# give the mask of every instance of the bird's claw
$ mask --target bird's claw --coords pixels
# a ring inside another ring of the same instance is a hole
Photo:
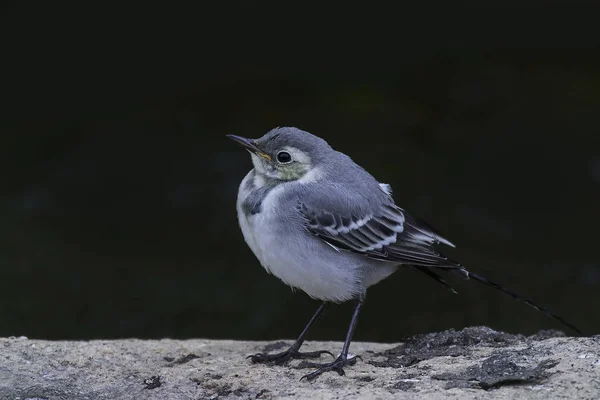
[[[310,373],[303,376],[300,380],[306,379],[308,381],[312,381],[325,372],[333,371],[337,373],[342,376],[346,374],[345,373],[343,368],[347,365],[351,366],[355,364],[358,358],[363,359],[361,357],[357,356],[350,358],[340,356],[336,360],[331,363],[321,364],[308,362],[304,362],[299,365],[299,368],[317,368],[316,370]]]
[[[302,359],[319,358],[323,354],[328,354],[334,357],[334,356],[331,352],[323,350],[319,351],[307,352],[300,352],[292,348],[291,348],[283,352],[272,354],[263,353],[259,353],[248,356],[247,359],[250,359],[252,363],[262,363],[271,364],[282,365],[286,363],[292,359]]]

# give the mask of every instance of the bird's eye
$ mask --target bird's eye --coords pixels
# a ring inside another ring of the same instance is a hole
[[[286,164],[291,162],[292,161],[292,157],[291,156],[288,152],[284,151],[280,151],[277,155],[277,160],[279,163]]]

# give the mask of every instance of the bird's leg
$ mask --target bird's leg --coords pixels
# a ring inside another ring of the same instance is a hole
[[[300,352],[298,351],[304,342],[306,334],[311,326],[325,310],[330,304],[324,301],[317,310],[304,329],[292,346],[284,352],[272,354],[260,353],[249,356],[249,357],[253,363],[264,363],[283,364],[292,359],[296,359],[317,358],[321,356],[321,354],[330,354],[333,358],[333,354],[328,351]]]
[[[356,361],[356,356],[349,360],[348,355],[349,348],[358,320],[358,315],[364,302],[364,295],[357,301],[347,334],[342,351],[336,360],[330,363],[323,364],[313,363],[304,363],[302,367],[311,368],[317,368],[316,370],[302,377],[301,380],[306,378],[309,381],[316,378],[325,372],[334,371],[341,375],[345,374],[343,367],[347,365],[353,365]]]

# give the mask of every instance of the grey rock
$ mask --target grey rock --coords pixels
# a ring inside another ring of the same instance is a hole
[[[245,356],[266,350],[285,348],[292,341],[252,342],[195,339],[191,340],[136,340],[52,341],[11,338],[0,339],[0,400],[127,399],[167,399],[171,400],[206,399],[388,399],[411,399],[416,398],[439,399],[506,399],[519,398],[536,399],[559,398],[598,399],[600,394],[600,337],[567,337],[560,333],[547,331],[528,337],[497,332],[482,326],[456,331],[452,330],[405,338],[398,344],[352,343],[351,353],[362,356],[355,365],[346,368],[346,375],[325,374],[313,382],[299,381],[308,370],[299,368],[300,364],[297,360],[285,366],[252,365]],[[326,349],[338,354],[341,344],[332,342],[307,342],[306,351]],[[322,356],[322,362],[328,361],[330,356]]]

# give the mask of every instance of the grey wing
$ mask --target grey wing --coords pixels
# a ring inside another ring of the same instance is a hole
[[[299,201],[298,209],[306,219],[306,226],[309,231],[337,249],[355,252],[374,259],[416,266],[431,267],[445,267],[456,268],[457,264],[436,252],[432,246],[439,242],[454,246],[426,225],[418,222],[409,216],[391,200],[370,211],[338,212],[308,205]]]

